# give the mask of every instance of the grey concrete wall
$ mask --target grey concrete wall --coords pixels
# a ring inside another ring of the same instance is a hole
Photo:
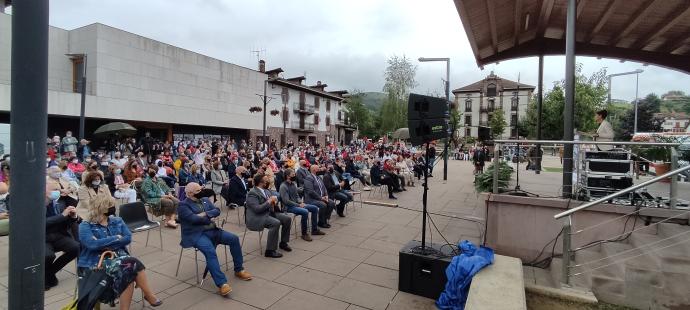
[[[554,220],[553,215],[582,204],[580,202],[557,199],[533,198],[504,195],[489,195],[487,206],[487,245],[495,249],[496,253],[509,256],[521,258],[524,262],[528,262],[535,258],[545,245],[555,237],[563,227],[563,220]],[[573,217],[573,233],[583,229],[609,221],[605,224],[573,235],[572,242],[573,248],[598,240],[608,239],[622,233],[626,217],[621,217],[634,211],[634,207],[617,205],[604,204],[576,213]],[[650,216],[656,220],[677,215],[682,211],[653,208],[645,208],[639,214],[643,216]],[[643,229],[635,233],[648,233],[655,234],[658,225],[654,225],[651,229]],[[561,237],[556,244],[555,253],[560,254],[562,250]],[[543,258],[550,255],[552,246],[544,250]],[[627,231],[631,230],[633,223],[633,218],[628,223]],[[635,229],[643,227],[643,223],[639,219]]]

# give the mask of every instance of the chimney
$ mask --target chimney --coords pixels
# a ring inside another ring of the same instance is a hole
[[[259,60],[259,71],[263,73],[265,73],[265,61],[263,60]]]
[[[322,82],[321,84],[321,81],[317,81],[317,86],[321,86]]]

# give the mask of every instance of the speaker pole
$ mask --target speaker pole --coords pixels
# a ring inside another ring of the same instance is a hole
[[[428,186],[428,182],[429,160],[429,143],[427,140],[426,144],[425,155],[425,162],[423,190],[423,213],[422,217],[423,221],[422,226],[423,231],[422,232],[422,239],[421,250],[422,254],[426,254],[426,233],[427,211],[427,204]]]

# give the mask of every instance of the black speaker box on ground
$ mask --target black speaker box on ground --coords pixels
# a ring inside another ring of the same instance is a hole
[[[411,250],[421,245],[421,241],[411,241],[400,250],[399,255],[399,290],[405,292],[432,299],[437,299],[445,287],[447,279],[445,273],[447,267],[452,259],[451,247],[447,246],[441,247],[443,245],[427,243],[426,246],[431,247],[446,255],[440,259],[438,254],[427,255],[415,254]]]

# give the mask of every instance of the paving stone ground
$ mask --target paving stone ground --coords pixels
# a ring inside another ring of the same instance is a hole
[[[145,265],[153,289],[164,302],[163,309],[214,309],[218,308],[287,310],[322,309],[434,309],[434,301],[398,291],[398,250],[409,240],[421,238],[421,214],[422,188],[420,182],[397,196],[399,208],[371,205],[349,206],[346,218],[339,218],[334,214],[333,227],[326,230],[327,236],[315,236],[313,243],[292,237],[290,244],[294,250],[279,259],[266,259],[259,254],[258,233],[248,231],[243,248],[245,268],[256,276],[252,281],[244,282],[235,279],[230,272],[226,272],[234,291],[226,298],[219,296],[209,275],[201,288],[195,284],[194,253],[191,249],[183,251],[179,275],[175,276],[179,253],[180,230],[163,229],[163,251],[161,251],[157,231],[152,231],[148,247],[144,247],[146,232],[133,235],[133,255],[141,259]],[[484,203],[474,190],[471,162],[450,160],[448,181],[442,181],[442,162],[439,162],[430,181],[429,210],[434,213],[465,217],[484,217]],[[433,222],[449,242],[456,244],[461,238],[477,242],[481,234],[480,226],[468,221],[436,215],[432,215]],[[70,301],[75,288],[74,263],[58,274],[60,284],[45,293],[45,309],[59,309]],[[0,308],[7,309],[8,255],[8,238],[3,236],[0,240]],[[237,211],[230,211],[225,229],[242,236],[245,225],[237,225]],[[363,192],[364,200],[390,201],[376,193]],[[433,225],[428,225],[428,232],[435,243],[442,241]],[[141,308],[141,295],[137,291],[132,309]],[[219,258],[225,269],[224,247],[218,247]],[[200,270],[204,265],[204,257],[198,255]],[[232,258],[228,253],[228,260],[232,271]]]

